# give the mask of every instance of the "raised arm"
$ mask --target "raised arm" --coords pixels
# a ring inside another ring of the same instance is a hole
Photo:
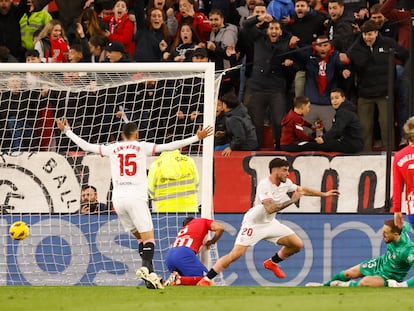
[[[59,119],[56,119],[57,126],[62,133],[66,134],[67,138],[68,137],[83,150],[86,151],[100,154],[100,145],[95,144],[91,144],[81,138],[71,131],[69,123],[66,119],[63,121]]]

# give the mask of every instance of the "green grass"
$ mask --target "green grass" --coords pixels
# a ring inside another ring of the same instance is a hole
[[[187,287],[183,286],[169,287],[163,290],[149,290],[144,287],[100,287],[78,286],[70,287],[0,286],[0,310],[17,311],[22,310],[29,311],[67,310],[110,311],[136,310],[143,311],[149,310],[156,311],[168,310],[187,311],[220,311],[243,310],[258,311],[269,310],[276,311],[287,310],[291,311],[298,310],[302,311],[323,310],[372,311],[389,310],[414,310],[412,294],[412,288],[364,288],[292,287],[229,286],[225,287]]]

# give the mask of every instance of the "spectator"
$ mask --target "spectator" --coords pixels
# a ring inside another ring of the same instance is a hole
[[[20,26],[19,22],[24,13],[28,12],[29,6],[28,8],[27,0],[21,0],[18,6],[14,5],[12,0],[2,0],[0,4],[0,46],[6,46],[13,57],[19,61],[24,61],[24,51],[22,47],[22,42],[21,37]]]
[[[60,21],[54,19],[49,22],[35,38],[34,43],[35,48],[39,53],[41,60],[46,63],[50,62],[54,63],[59,62],[68,62],[68,58],[69,46],[66,40],[65,32]]]
[[[196,285],[203,277],[208,270],[200,260],[197,255],[203,246],[209,249],[211,245],[215,244],[222,235],[225,229],[224,225],[216,221],[210,219],[202,218],[186,217],[183,222],[183,227],[178,233],[175,240],[166,254],[165,263],[171,274],[164,282],[163,286],[188,285]],[[203,243],[209,232],[214,232],[214,236]]]
[[[55,0],[58,8],[58,19],[60,20],[65,31],[69,31],[69,28],[72,24],[75,19],[79,17],[82,11],[90,6],[95,0]],[[40,11],[48,4],[53,0],[30,0],[29,4],[30,12]]]
[[[215,130],[215,132],[214,137],[215,135],[214,144],[214,150],[217,151],[222,151],[230,146],[229,140],[226,134],[226,117],[224,111],[223,102],[219,99],[217,100],[216,109]]]
[[[197,11],[196,2],[195,0],[179,0],[179,12],[176,13],[176,19],[178,23],[178,30],[175,36],[176,37],[180,36],[179,30],[183,24],[187,24],[191,25],[198,37],[202,43],[206,43],[209,38],[211,30],[211,26],[207,17],[201,12]]]
[[[105,62],[107,58],[107,51],[105,48],[108,46],[109,42],[108,38],[106,36],[98,35],[94,35],[89,39],[89,43],[88,41],[83,39],[81,40],[82,52],[85,60],[89,58],[92,63],[98,62]]]
[[[341,77],[345,80],[351,76],[349,68],[345,66],[351,62],[345,53],[341,53],[335,49],[333,45],[328,40],[326,36],[322,35],[317,38],[310,50],[305,50],[300,54],[303,62],[305,63],[305,70],[306,74],[305,83],[305,95],[311,100],[312,108],[305,118],[309,122],[313,124],[317,121],[322,121],[324,128],[328,131],[332,125],[332,121],[335,111],[331,106],[330,97],[330,91],[335,88],[339,87],[338,83]]]
[[[224,19],[224,23],[229,24],[231,24],[237,27],[239,24],[241,16],[240,15],[237,9],[238,2],[240,2],[241,1],[233,0],[235,1],[229,0],[225,1],[219,0],[211,0],[211,8],[208,13],[210,15],[211,11],[218,10],[222,13]]]
[[[321,136],[315,138],[315,142],[304,145],[302,150],[317,150],[329,152],[358,153],[364,148],[363,133],[361,123],[350,102],[346,100],[343,90],[339,89],[333,89],[330,94],[332,105],[336,112],[333,121],[331,129]]]
[[[281,121],[287,110],[286,98],[287,80],[293,73],[293,65],[292,54],[288,54],[293,50],[290,46],[290,41],[288,36],[283,36],[283,34],[280,22],[274,20],[270,14],[264,14],[247,19],[244,26],[247,30],[249,27],[254,34],[254,60],[252,74],[248,81],[248,84],[245,92],[244,101],[256,129],[257,138],[260,148],[263,142],[263,132],[266,110],[270,108],[271,119],[275,148],[278,151],[280,147]],[[255,25],[260,21],[264,21],[269,23],[266,34],[260,31]]]
[[[271,0],[268,5],[267,7],[267,11],[274,19],[283,22],[281,23],[285,23],[293,16],[295,12],[294,7],[292,0]]]
[[[372,150],[373,125],[374,115],[374,106],[378,106],[380,128],[384,147],[387,148],[388,144],[391,139],[388,135],[387,127],[388,113],[388,101],[387,97],[388,93],[388,70],[389,54],[384,52],[394,48],[396,57],[405,62],[408,57],[408,51],[392,39],[384,37],[378,33],[376,22],[369,20],[362,25],[361,30],[362,34],[357,39],[347,53],[352,63],[352,68],[356,71],[358,79],[357,83],[358,93],[358,114],[363,128],[364,142],[364,150],[368,151]]]
[[[21,33],[22,45],[25,50],[30,50],[34,48],[34,38],[43,28],[47,24],[53,19],[49,12],[42,10],[37,12],[28,12],[23,15],[20,20],[20,29]]]
[[[406,281],[403,281],[414,264],[414,245],[407,233],[411,229],[407,222],[403,229],[397,227],[392,220],[385,220],[382,232],[383,239],[386,244],[387,252],[374,258],[372,258],[364,261],[357,265],[342,271],[335,275],[327,282],[322,285],[329,286],[354,287],[358,286],[373,287],[412,287],[414,284],[414,276]]]
[[[110,42],[105,49],[107,52],[107,57],[108,61],[112,63],[127,62],[131,62],[131,57],[127,54],[124,46],[121,42],[115,41],[114,42]]]
[[[152,199],[152,212],[167,213],[198,212],[198,196],[199,176],[196,164],[192,158],[186,155],[182,155],[178,149],[171,151],[165,151],[151,164],[148,175],[148,184],[149,194]]]
[[[282,269],[279,267],[279,263],[293,255],[301,250],[303,246],[303,242],[295,232],[287,226],[279,222],[275,217],[276,213],[297,202],[302,195],[310,196],[327,197],[340,195],[338,191],[334,189],[326,192],[321,192],[307,187],[296,185],[288,178],[289,172],[289,165],[286,160],[279,158],[275,158],[269,162],[270,175],[259,182],[253,207],[245,214],[237,237],[233,248],[229,253],[221,257],[197,285],[202,286],[210,286],[213,278],[246,253],[249,247],[255,245],[263,239],[271,243],[281,245],[281,249],[277,251],[273,257],[269,258],[263,262],[264,268],[272,271],[275,276],[279,278],[285,278],[286,276]],[[292,197],[288,198],[287,193],[292,193]]]
[[[67,34],[69,43],[71,45],[75,43],[79,43],[85,37],[87,41],[94,35],[105,35],[105,31],[107,30],[107,25],[99,18],[97,12],[92,8],[87,8],[82,12],[72,25],[71,29],[75,32]]]
[[[328,9],[327,0],[310,0],[309,3],[310,7],[317,11],[321,12],[325,14],[328,14]]]
[[[257,4],[262,3],[262,0],[247,0],[244,5],[242,5],[236,8],[240,17],[239,26],[241,29],[243,25],[245,20],[253,14],[254,9]]]
[[[175,39],[170,48],[168,52],[167,51],[163,53],[163,59],[165,60],[179,62],[191,62],[194,51],[198,46],[200,42],[198,37],[191,25],[187,24],[182,24],[179,29],[179,36],[175,38]]]
[[[125,52],[129,54],[131,58],[134,57],[135,50],[134,35],[134,31],[135,25],[130,19],[128,12],[128,4],[126,0],[117,0],[114,5],[113,10],[113,14],[103,19],[104,22],[108,23],[108,30],[106,32],[110,42],[114,42],[117,41],[122,43],[125,47]]]
[[[145,17],[144,5],[144,1],[140,0],[136,0],[134,9],[136,18],[136,25],[137,29],[135,41],[135,54],[134,59],[138,62],[160,62],[163,58],[163,54],[171,44],[172,39],[165,21],[165,14],[162,9],[154,7],[147,11],[147,17]],[[174,36],[177,28],[175,25]]]
[[[295,0],[295,15],[291,18],[289,22],[285,27],[286,31],[290,32],[294,36],[298,38],[298,47],[305,47],[309,46],[321,35],[325,34],[325,27],[324,23],[327,19],[327,15],[318,11],[314,11],[308,4],[307,0]],[[295,76],[295,96],[304,96],[305,80],[305,64],[300,64],[300,67]]]
[[[330,19],[327,24],[327,32],[329,41],[334,45],[335,49],[341,52],[345,52],[352,43],[354,39],[354,30],[353,25],[355,22],[354,17],[346,12],[345,13],[344,0],[329,0],[328,5],[328,10]]]
[[[232,151],[251,150],[258,150],[258,145],[255,128],[248,113],[247,112],[245,107],[239,103],[237,96],[233,92],[229,92],[220,97],[220,101],[222,102],[225,115],[226,129],[226,135],[231,145],[223,150],[222,155],[227,156],[231,155]]]
[[[81,190],[81,204],[80,213],[83,214],[90,214],[108,212],[109,210],[107,205],[103,203],[99,202],[98,197],[97,191],[96,187],[95,187],[91,185],[84,185]]]
[[[309,112],[311,105],[309,98],[303,96],[299,96],[294,99],[294,106],[282,120],[281,125],[282,125],[281,142],[281,150],[291,152],[295,152],[302,151],[301,144],[302,146],[304,142],[313,141],[314,138],[311,136],[306,134],[304,127],[312,128],[312,124],[304,120],[304,118]]]

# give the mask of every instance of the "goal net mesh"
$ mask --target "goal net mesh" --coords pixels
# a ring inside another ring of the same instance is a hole
[[[120,140],[121,127],[127,122],[134,122],[138,125],[140,140],[161,144],[193,136],[199,127],[214,124],[216,92],[221,79],[204,68],[193,70],[183,65],[183,70],[171,69],[168,64],[157,70],[132,70],[125,65],[117,66],[115,72],[96,66],[92,69],[80,66],[55,70],[29,66],[23,71],[0,70],[0,208],[2,216],[0,222],[2,253],[0,257],[0,285],[139,285],[143,282],[135,277],[135,272],[141,265],[137,242],[134,237],[123,229],[112,206],[111,197],[112,186],[108,159],[83,152],[55,127],[54,118],[67,118],[74,133],[91,143],[105,144]],[[207,164],[212,161],[213,143],[206,140],[200,143],[195,143],[183,149],[182,154],[189,155],[196,163],[200,180],[196,210],[162,213],[156,211],[150,199],[156,240],[154,267],[157,274],[164,278],[168,277],[169,273],[164,263],[165,255],[187,216],[213,218],[211,193],[202,190],[213,186],[213,171]],[[98,211],[82,214],[81,190],[84,185],[93,185],[97,190],[98,201],[105,204],[108,209],[94,205],[88,207]],[[30,227],[30,235],[25,241],[14,241],[9,236],[8,231],[10,224],[18,220],[24,220]],[[213,247],[207,254],[207,268],[218,258],[217,249]],[[148,168],[157,157],[148,158]],[[208,96],[206,89],[213,91],[214,96]],[[222,284],[220,276],[217,283]]]

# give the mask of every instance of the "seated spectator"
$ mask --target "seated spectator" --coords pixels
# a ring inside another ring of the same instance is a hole
[[[116,41],[109,43],[107,47],[105,48],[107,52],[107,57],[108,61],[112,63],[121,62],[129,62],[132,60],[131,59],[127,53],[126,53],[124,45],[120,42]]]
[[[81,39],[82,52],[85,60],[87,59],[94,63],[97,62],[105,62],[107,57],[107,52],[105,49],[108,45],[109,41],[107,37],[102,35],[94,35],[89,39],[89,43],[85,38],[85,40]]]
[[[164,60],[179,62],[191,62],[194,51],[197,48],[200,41],[197,35],[192,27],[188,24],[185,24],[180,27],[179,32],[179,36],[175,39],[170,48],[168,52],[164,52],[163,57]]]
[[[55,63],[58,62],[68,62],[67,56],[69,51],[69,47],[65,36],[65,32],[60,21],[56,19],[52,20],[46,25],[35,39],[34,42],[34,47],[39,53],[41,60],[46,63],[51,62]]]
[[[363,132],[360,121],[357,115],[354,111],[352,104],[348,101],[347,101],[344,93],[342,89],[333,89],[330,94],[331,103],[336,112],[333,121],[331,129],[323,135],[315,138],[315,142],[306,144],[302,150],[316,150],[330,152],[357,153],[361,151],[364,147]]]
[[[232,92],[223,95],[220,99],[222,103],[226,118],[226,133],[231,145],[223,150],[222,155],[229,156],[232,151],[245,150],[257,150],[259,147],[256,135],[256,131],[251,119],[245,107],[239,103],[238,97]]]
[[[135,50],[134,35],[134,31],[135,25],[130,19],[128,12],[128,4],[126,0],[119,0],[115,2],[113,9],[113,14],[103,19],[104,22],[108,23],[109,30],[105,31],[110,41],[113,42],[117,41],[122,43],[125,47],[125,51],[132,57],[134,57]]]
[[[81,204],[80,213],[83,214],[91,214],[96,213],[109,212],[108,207],[107,205],[98,201],[97,188],[91,185],[86,185],[82,187],[81,194]]]
[[[312,128],[312,124],[306,121],[304,118],[309,111],[311,106],[311,103],[308,97],[303,96],[299,96],[294,99],[294,106],[282,120],[281,146],[281,150],[291,152],[295,152],[302,151],[301,144],[302,146],[304,142],[313,141],[313,136],[307,135],[304,130],[305,127]]]

